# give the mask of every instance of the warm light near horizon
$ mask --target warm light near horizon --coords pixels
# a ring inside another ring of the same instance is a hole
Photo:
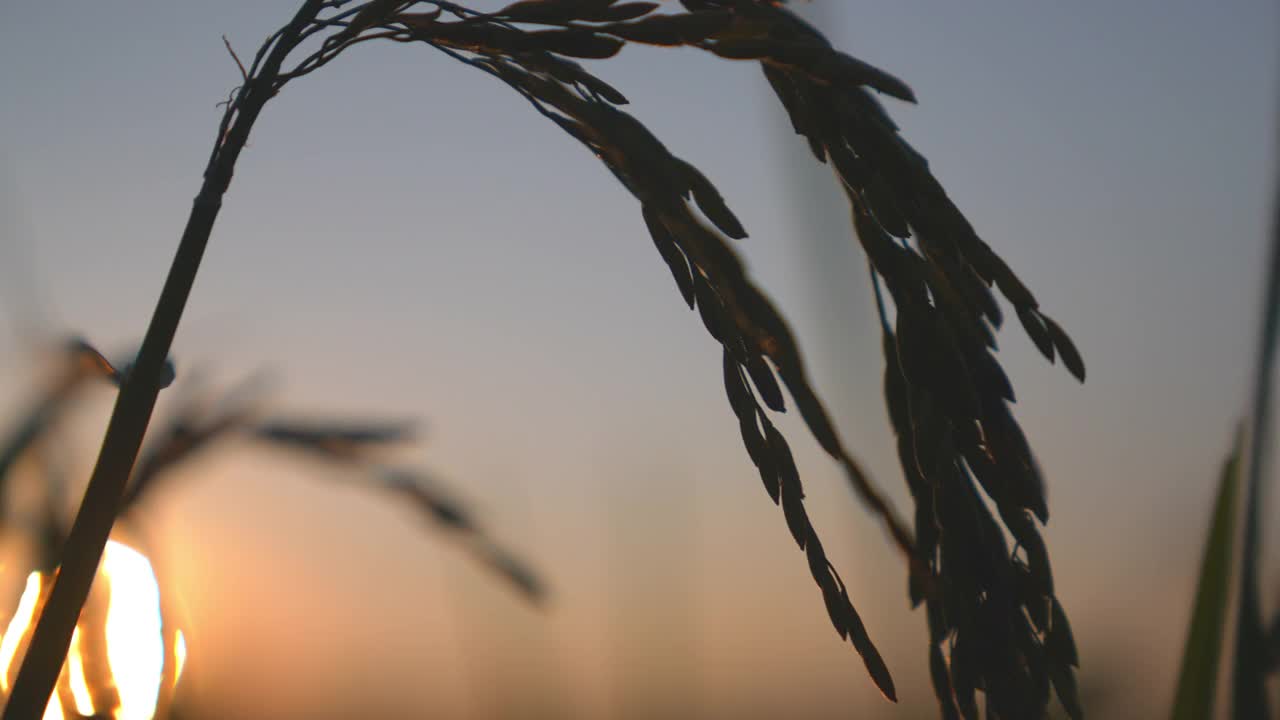
[[[109,715],[117,720],[150,720],[155,712],[162,686],[166,651],[162,625],[159,587],[150,563],[145,556],[124,544],[111,540],[106,546],[100,571],[110,586],[102,642],[107,657],[94,659],[99,663],[106,663],[108,682],[113,684],[120,703]],[[0,640],[0,691],[8,693],[15,668],[15,654],[28,638],[37,608],[47,594],[48,579],[34,571],[28,578],[16,611]],[[86,666],[84,635],[84,622],[75,631],[59,683],[74,702],[75,713],[84,716],[95,715],[94,693]],[[175,636],[173,684],[177,684],[186,656],[186,641],[180,631]],[[44,714],[44,720],[65,720],[61,692],[55,692]]]

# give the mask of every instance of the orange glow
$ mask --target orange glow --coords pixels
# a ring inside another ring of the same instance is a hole
[[[149,561],[141,553],[112,539],[105,549],[100,572],[109,584],[109,596],[102,631],[106,658],[93,658],[97,667],[106,667],[119,705],[114,708],[95,708],[94,693],[86,673],[87,651],[84,634],[93,630],[82,621],[73,635],[61,681],[69,690],[76,714],[86,716],[104,713],[117,720],[151,720],[159,699],[165,659],[159,588]],[[51,586],[41,574],[33,572],[28,578],[16,611],[0,640],[0,691],[8,692],[16,670],[16,657],[29,641],[32,623]],[[180,677],[186,656],[185,636],[179,630],[175,636],[175,659],[174,686]],[[66,717],[60,695],[55,691],[44,714],[44,720],[62,720]]]
[[[81,644],[81,633],[79,627],[74,631],[66,667],[63,672],[69,675],[70,688],[75,702],[75,708],[80,715],[91,716],[94,710],[91,693],[85,673]]]
[[[7,693],[10,688],[10,677],[13,667],[13,660],[19,644],[27,633],[35,611],[37,602],[41,594],[42,576],[34,571],[28,578],[17,609],[0,641],[0,668],[4,669],[0,676],[0,689]]]
[[[59,699],[56,693],[50,698],[50,701],[41,720],[62,720],[65,716]]]
[[[176,631],[174,647],[175,669],[173,680],[173,686],[176,687],[178,681],[182,674],[185,665],[187,653],[187,648],[184,633],[180,629]]]

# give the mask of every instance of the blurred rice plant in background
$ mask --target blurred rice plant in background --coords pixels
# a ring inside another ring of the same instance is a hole
[[[98,716],[129,720],[168,716],[189,650],[165,581],[164,567],[152,575],[145,516],[152,498],[183,478],[183,465],[201,453],[234,451],[235,441],[256,443],[336,468],[339,472],[311,472],[317,479],[341,478],[419,513],[427,530],[440,530],[532,604],[542,603],[548,594],[544,582],[521,558],[492,536],[459,498],[431,474],[415,467],[385,463],[386,449],[409,444],[416,438],[414,423],[272,417],[265,414],[270,383],[265,376],[253,376],[225,390],[211,389],[198,371],[178,382],[168,415],[155,423],[126,493],[101,576],[87,606],[46,718]],[[36,349],[50,378],[29,384],[33,398],[0,439],[0,527],[5,543],[2,587],[19,590],[0,599],[0,692],[7,692],[30,638],[31,624],[47,596],[67,528],[71,488],[64,464],[69,449],[58,427],[81,410],[86,388],[98,381],[119,385],[128,374],[128,362],[113,363],[86,341],[77,337]]]
[[[1275,521],[1264,522],[1269,473],[1271,425],[1277,350],[1280,340],[1280,162],[1277,162],[1271,240],[1264,275],[1252,393],[1247,423],[1239,430],[1223,469],[1207,535],[1195,606],[1192,612],[1173,709],[1174,720],[1198,720],[1213,717],[1216,706],[1226,705],[1232,717],[1244,720],[1266,720],[1272,716],[1268,682],[1280,667],[1280,605],[1271,597],[1270,620],[1264,620],[1265,608],[1261,587],[1264,530]],[[1224,639],[1234,635],[1226,673],[1229,683],[1225,702],[1218,703],[1217,684]],[[1233,571],[1240,573],[1235,592],[1234,612],[1229,613]],[[1245,499],[1242,506],[1236,507],[1242,489]],[[1229,633],[1229,623],[1234,619],[1235,633]],[[1239,553],[1234,550],[1238,537],[1241,547]]]

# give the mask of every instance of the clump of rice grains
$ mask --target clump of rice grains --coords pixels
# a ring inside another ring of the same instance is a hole
[[[316,71],[355,45],[370,41],[424,44],[499,79],[597,156],[640,203],[642,217],[686,304],[697,309],[710,335],[723,347],[723,380],[748,453],[808,563],[834,627],[859,652],[872,679],[888,698],[897,699],[892,678],[827,556],[803,504],[804,491],[787,442],[769,418],[784,409],[783,387],[820,446],[840,465],[856,494],[885,527],[909,563],[911,602],[926,605],[932,678],[943,717],[977,718],[981,690],[987,717],[1009,720],[1045,717],[1053,689],[1073,719],[1081,716],[1073,669],[1079,663],[1065,614],[1055,595],[1047,551],[1036,525],[1048,518],[1043,482],[1026,439],[1008,410],[1013,388],[992,353],[1003,314],[991,290],[998,287],[1041,352],[1083,380],[1084,364],[1071,341],[1003,261],[982,241],[933,177],[923,157],[902,139],[875,93],[914,103],[914,94],[903,81],[833,48],[823,35],[776,0],[684,0],[663,14],[658,3],[609,0],[525,0],[488,14],[438,0],[306,0],[291,22],[270,37],[244,72],[244,86],[232,94],[194,217],[204,238],[256,114],[289,82]],[[817,160],[833,165],[850,200],[856,234],[868,258],[881,308],[886,363],[885,393],[915,511],[914,537],[846,450],[806,375],[798,346],[781,314],[749,277],[730,242],[747,234],[712,183],[621,108],[627,97],[574,60],[613,57],[628,43],[697,48],[727,59],[757,62]],[[310,55],[294,62],[292,52],[311,38],[320,41]]]
[[[1084,363],[1068,336],[1040,307],[1030,291],[969,225],[872,93],[915,102],[906,83],[842,52],[780,3],[763,0],[682,0],[679,13],[657,14],[658,3],[599,0],[530,0],[485,15],[445,2],[372,1],[331,19],[342,28],[292,74],[310,73],[353,44],[378,38],[428,45],[503,81],[600,158],[641,205],[642,217],[686,304],[698,310],[708,332],[723,348],[723,380],[747,450],[809,565],[835,629],[859,651],[872,678],[888,698],[896,698],[893,682],[807,516],[798,470],[768,411],[784,411],[783,385],[817,441],[842,467],[855,490],[909,557],[911,603],[927,607],[933,682],[944,717],[977,718],[981,690],[988,718],[1043,718],[1053,687],[1071,717],[1081,716],[1073,669],[1079,663],[1066,616],[1055,595],[1046,547],[1035,523],[1048,521],[1043,481],[1023,433],[1007,408],[1014,390],[992,353],[1003,314],[991,290],[997,286],[1040,351],[1083,381]],[[629,42],[699,48],[724,58],[756,61],[818,161],[832,163],[850,200],[856,235],[868,257],[880,307],[886,362],[885,393],[906,479],[916,504],[914,539],[847,452],[806,376],[797,344],[780,313],[750,279],[729,242],[747,234],[712,183],[692,165],[673,154],[633,116],[623,111],[625,95],[569,58],[608,58]],[[988,511],[982,492],[995,504],[995,515]]]

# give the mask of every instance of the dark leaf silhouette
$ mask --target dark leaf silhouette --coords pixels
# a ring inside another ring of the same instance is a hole
[[[292,446],[342,457],[354,457],[385,446],[407,442],[414,437],[415,423],[405,421],[376,424],[336,424],[328,425],[296,420],[270,420],[260,424],[254,431],[258,436],[273,443]]]
[[[303,452],[353,471],[363,487],[386,494],[417,509],[436,526],[461,536],[476,559],[501,575],[532,602],[543,602],[547,590],[534,571],[486,535],[466,506],[444,490],[440,483],[420,471],[400,468],[384,468],[373,462],[377,450],[413,439],[415,424],[407,422],[323,422],[296,420],[260,420],[262,400],[267,388],[263,376],[252,376],[214,402],[206,393],[192,391],[184,398],[140,460],[122,502],[121,514],[134,513],[165,479],[174,478],[173,469],[216,442],[238,434],[279,447]]]
[[[442,490],[437,482],[419,472],[396,469],[385,469],[373,472],[374,487],[380,487],[399,496],[418,508],[427,517],[444,529],[460,534],[467,542],[477,558],[512,584],[533,602],[543,602],[546,597],[546,588],[533,570],[515,556],[495,543],[461,504]]]
[[[412,425],[404,422],[357,424],[331,423],[308,423],[278,420],[262,423],[251,429],[251,436],[283,448],[310,453],[326,460],[347,463],[356,471],[355,479],[360,486],[389,495],[416,508],[437,526],[459,536],[476,558],[503,577],[532,602],[545,601],[546,589],[534,571],[490,538],[466,508],[429,476],[417,470],[383,467],[371,462],[371,451],[391,443],[403,442],[411,437]]]
[[[1082,382],[1085,380],[1085,366],[1081,356],[1071,340],[1056,322],[1042,314],[1041,318],[1059,356],[1072,375]]]

